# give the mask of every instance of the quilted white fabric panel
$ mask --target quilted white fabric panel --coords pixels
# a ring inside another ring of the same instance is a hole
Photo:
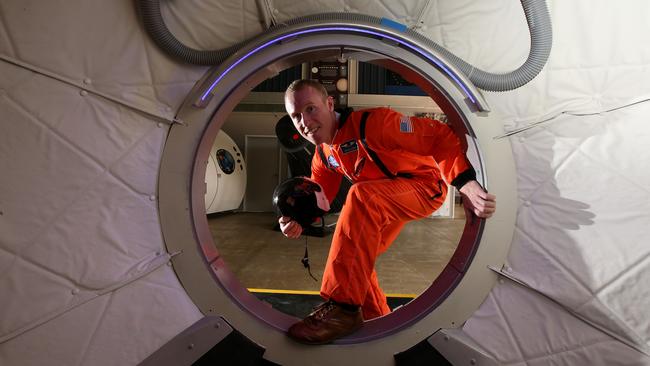
[[[181,66],[163,56],[150,42],[138,23],[132,2],[39,2],[3,1],[0,5],[0,48],[4,61],[0,62],[0,116],[0,170],[4,173],[0,185],[0,256],[2,296],[0,302],[0,364],[135,364],[202,316],[188,298],[171,269],[167,267],[157,210],[156,189],[160,157],[169,126],[167,120],[205,68]]]
[[[650,129],[647,124],[650,72],[649,25],[646,20],[650,12],[647,2],[640,2],[623,7],[604,2],[552,2],[551,11],[554,30],[554,45],[549,62],[541,74],[529,84],[510,93],[486,93],[490,106],[503,115],[507,129],[513,131],[542,122],[541,126],[514,135],[511,139],[517,166],[520,203],[516,230],[509,259],[510,274],[553,299],[625,344],[611,360],[595,358],[579,363],[562,352],[548,351],[544,363],[552,359],[555,364],[647,364],[649,329],[647,320],[649,271],[648,223],[650,219],[650,173],[642,167],[650,164],[650,154],[645,147],[650,139]],[[517,302],[518,298],[507,298],[493,294],[492,298],[500,307],[513,300],[516,304],[503,317],[500,327],[512,328],[524,319],[537,319],[544,316],[523,315],[530,304]],[[478,329],[483,317],[474,317],[466,330],[489,346],[491,340]],[[613,350],[600,344],[592,346],[588,353],[603,357]],[[574,337],[576,345],[587,341],[591,331],[586,329],[581,337]],[[520,347],[526,348],[540,341],[523,337]],[[491,319],[482,325],[487,329],[497,327]],[[471,62],[479,65],[490,57]],[[521,360],[535,359],[523,354]]]
[[[161,11],[166,24],[178,40],[189,47],[199,50],[212,50],[225,48],[251,38],[259,34],[266,28],[256,1],[161,1]]]
[[[392,1],[360,0],[310,0],[298,2],[287,0],[271,0],[273,14],[278,23],[300,16],[311,14],[326,12],[348,12],[365,14],[380,17],[386,17],[400,22],[409,26],[416,24],[419,16],[425,9],[430,1],[420,0]]]
[[[135,364],[201,316],[167,266],[158,267],[165,259],[155,201],[157,171],[169,119],[206,68],[180,64],[162,53],[143,32],[132,1],[0,1],[0,54],[62,78],[57,80],[0,60],[0,213],[0,289],[0,313],[0,364]],[[642,0],[617,3],[585,0],[565,2],[549,0],[554,32],[553,53],[544,71],[528,85],[509,93],[485,93],[490,105],[512,131],[544,121],[543,125],[511,137],[518,170],[520,206],[509,264],[511,275],[527,283],[532,290],[507,283],[497,287],[465,328],[466,333],[503,363],[515,365],[650,364],[643,352],[650,341],[648,309],[650,271],[648,237],[649,154],[645,148],[650,137],[647,125],[648,103],[627,106],[649,97],[650,33],[650,4]],[[485,71],[506,72],[520,65],[528,54],[528,33],[519,2],[511,0],[489,1],[306,1],[268,0],[269,18],[277,23],[296,16],[327,11],[353,11],[392,18],[418,30]],[[255,1],[162,1],[163,15],[173,33],[187,45],[200,49],[223,48],[258,33],[264,22]],[[570,310],[589,320],[594,327],[571,315]],[[535,293],[542,292],[561,306]],[[140,269],[151,272],[139,278]]]
[[[485,71],[495,73],[503,73],[511,71],[523,63],[528,53],[530,45],[529,34],[520,2],[507,0],[473,2],[462,1],[432,0],[421,16],[421,23],[412,27],[471,64]]]
[[[186,310],[194,307],[179,284],[172,269],[166,265],[147,276],[120,289],[86,303],[30,331],[5,342],[0,347],[0,364],[5,365],[112,365],[119,366],[136,364],[198,319],[197,315]]]
[[[642,276],[650,250],[643,238],[647,235],[650,209],[649,192],[642,182],[648,182],[650,177],[636,171],[629,175],[620,168],[630,161],[619,152],[623,149],[640,161],[648,161],[650,157],[643,147],[641,140],[650,138],[643,115],[650,110],[649,105],[638,105],[621,111],[609,113],[605,116],[561,117],[554,123],[525,133],[512,140],[518,163],[532,169],[519,169],[521,206],[519,210],[517,227],[509,260],[512,271],[516,277],[597,323],[636,343],[647,337],[645,309],[648,300],[630,302],[626,304],[627,322],[605,294],[624,285],[625,292],[647,298],[648,292],[647,281],[621,282],[620,278],[635,274]],[[626,147],[619,146],[621,141],[627,141]]]
[[[501,364],[511,366],[538,365],[619,365],[638,366],[650,364],[650,358],[607,334],[596,330],[586,323],[568,313],[556,303],[520,285],[507,281],[496,286],[478,311],[466,323],[463,330],[479,341],[484,350]]]
[[[151,42],[142,28],[133,1],[116,1],[109,5],[99,0],[62,2],[58,1],[45,2],[30,0],[25,1],[5,0],[1,5],[3,26],[6,42],[0,43],[0,52],[52,72],[84,85],[90,89],[96,89],[122,100],[134,103],[143,109],[162,115],[171,116],[195,82],[203,73],[206,68],[184,65],[170,59]]]
[[[642,1],[634,1],[622,6],[602,1],[583,1],[549,1],[554,33],[553,46],[550,59],[542,73],[529,84],[511,93],[489,93],[488,97],[494,107],[502,113],[509,128],[520,127],[567,112],[584,113],[594,113],[616,108],[647,98],[650,89],[641,81],[650,79],[648,32],[650,27],[647,21],[650,11],[649,3]],[[471,60],[473,64],[482,65],[484,59]]]

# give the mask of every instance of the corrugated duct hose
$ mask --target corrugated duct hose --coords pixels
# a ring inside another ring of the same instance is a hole
[[[489,91],[506,91],[515,89],[529,82],[542,70],[550,53],[552,42],[552,30],[550,18],[545,0],[521,0],[531,37],[531,46],[527,60],[516,70],[503,74],[495,74],[486,72],[471,65],[433,41],[411,29],[405,31],[406,35],[426,45],[437,52],[459,69],[479,88]],[[166,26],[161,14],[159,0],[137,0],[137,5],[141,15],[145,29],[159,47],[170,55],[185,62],[198,65],[218,65],[234,52],[252,40],[252,38],[222,50],[208,51],[196,50],[186,46],[176,39]],[[382,18],[367,15],[350,13],[324,13],[295,18],[284,23],[269,28],[267,32],[274,32],[285,28],[316,21],[336,21],[350,23],[361,22],[381,24]]]

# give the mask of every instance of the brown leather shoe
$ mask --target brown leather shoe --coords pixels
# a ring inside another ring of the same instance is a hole
[[[328,301],[316,307],[312,313],[304,319],[292,325],[288,331],[288,335],[292,338],[302,343],[311,344],[327,344],[337,339],[352,333],[362,326],[363,320],[360,308],[354,311],[344,309],[339,305],[331,301]]]

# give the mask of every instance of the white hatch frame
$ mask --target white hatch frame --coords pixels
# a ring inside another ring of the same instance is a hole
[[[395,354],[406,350],[441,329],[460,327],[482,303],[498,279],[488,266],[501,267],[505,262],[513,234],[516,210],[516,179],[512,154],[508,140],[494,138],[502,133],[502,123],[489,109],[480,93],[466,77],[434,51],[412,39],[392,24],[350,24],[324,20],[284,28],[262,36],[234,54],[222,64],[210,70],[196,85],[177,114],[177,119],[183,122],[172,127],[164,149],[159,178],[159,206],[163,236],[169,252],[182,252],[173,258],[173,267],[187,292],[204,314],[222,317],[235,329],[266,349],[264,358],[280,364],[292,364],[299,360],[308,360],[314,364],[354,364],[391,365]],[[211,235],[205,213],[204,192],[205,164],[214,138],[233,109],[258,83],[293,65],[340,54],[378,64],[397,72],[427,92],[449,117],[452,127],[461,136],[467,136],[468,152],[478,174],[478,181],[498,198],[497,213],[489,220],[468,219],[456,253],[440,276],[432,281],[432,285],[414,300],[389,315],[367,322],[361,330],[330,345],[319,347],[301,345],[287,338],[284,332],[298,319],[273,309],[260,301],[243,287],[221,258]]]

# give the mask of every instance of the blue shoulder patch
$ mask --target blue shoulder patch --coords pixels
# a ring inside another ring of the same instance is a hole
[[[333,155],[329,155],[327,159],[330,166],[330,167],[335,168],[339,168],[340,166],[336,159],[335,159]]]

